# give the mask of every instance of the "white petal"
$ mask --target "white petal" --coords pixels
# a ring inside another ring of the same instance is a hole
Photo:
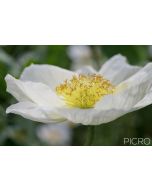
[[[112,84],[116,85],[125,80],[134,74],[141,69],[139,68],[141,67],[129,65],[127,62],[127,60],[124,56],[120,55],[115,55],[117,56],[114,56],[105,63],[101,68],[99,72],[102,75],[106,78],[110,80],[112,83]]]
[[[26,68],[25,68],[21,76],[21,80],[26,81],[40,82],[45,84],[49,86],[53,90],[55,89],[57,85],[64,82],[67,79],[71,79],[74,74],[74,72],[55,66],[51,65],[32,65]]]
[[[58,108],[58,113],[59,113],[64,117],[68,119],[70,121],[74,123],[80,123],[84,125],[98,125],[104,123],[106,123],[118,118],[128,112],[128,110],[113,109],[109,110],[101,110],[93,108],[91,109],[87,109],[71,108],[72,109],[66,108]]]
[[[78,74],[94,74],[98,72],[93,68],[94,67],[89,66],[83,66],[82,68],[76,71]]]
[[[98,109],[104,110],[113,109],[132,109],[134,106],[136,104],[145,97],[147,93],[149,93],[150,90],[152,86],[152,63],[149,63],[137,73],[135,75],[131,77],[127,80],[121,83],[118,88],[119,89],[118,92],[117,92],[112,95],[105,96],[101,101],[97,102],[96,107]]]
[[[12,113],[20,115],[25,118],[28,119],[35,121],[41,122],[44,123],[49,123],[63,121],[64,119],[57,114],[53,108],[52,110],[44,107],[37,106],[36,104],[29,102],[19,102],[19,103],[12,105],[11,106],[7,108],[6,113]]]
[[[53,107],[59,106],[62,103],[58,97],[49,87],[44,84],[40,83],[28,82],[24,82],[16,79],[10,75],[7,75],[5,79],[6,79],[7,87],[7,91],[13,95],[18,101],[30,101],[39,105],[43,105]]]
[[[149,93],[145,95],[143,99],[138,102],[134,107],[133,109],[139,109],[149,105],[152,104],[152,89],[150,89]]]

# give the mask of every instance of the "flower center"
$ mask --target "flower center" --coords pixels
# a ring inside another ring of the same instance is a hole
[[[58,95],[62,97],[68,106],[81,108],[83,109],[88,108],[93,108],[97,101],[101,100],[102,97],[106,95],[111,94],[115,91],[115,87],[106,79],[100,75],[99,74],[85,75],[79,74],[81,75],[74,75],[72,79],[64,81],[65,82],[56,87],[56,91]]]

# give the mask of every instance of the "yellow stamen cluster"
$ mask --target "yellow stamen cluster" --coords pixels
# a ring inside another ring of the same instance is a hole
[[[110,94],[111,94],[114,92],[115,88],[111,83],[100,75],[98,74],[89,75],[85,75],[79,74],[81,75],[74,75],[72,79],[71,80],[67,80],[62,84],[56,87],[56,91],[58,95],[62,97],[68,106],[81,108],[85,109],[86,108],[90,108],[94,107],[95,103],[100,100],[103,96]]]

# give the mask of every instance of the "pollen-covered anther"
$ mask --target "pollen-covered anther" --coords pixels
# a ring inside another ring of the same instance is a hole
[[[64,81],[65,82],[56,87],[56,91],[59,96],[62,97],[68,106],[81,108],[85,109],[86,108],[93,108],[97,101],[101,100],[102,97],[106,95],[111,94],[115,91],[115,87],[111,84],[109,80],[105,79],[105,78],[98,74],[89,75],[85,75],[79,74],[81,75],[74,75],[72,79]]]

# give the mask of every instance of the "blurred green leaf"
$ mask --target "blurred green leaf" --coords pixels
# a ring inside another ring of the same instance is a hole
[[[149,57],[148,51],[148,47],[147,46],[131,45],[114,45],[108,46],[104,45],[106,46],[102,46],[102,50],[105,55],[109,58],[113,56],[113,55],[120,54],[121,54],[127,57],[130,63],[134,65],[144,65],[147,61]]]

